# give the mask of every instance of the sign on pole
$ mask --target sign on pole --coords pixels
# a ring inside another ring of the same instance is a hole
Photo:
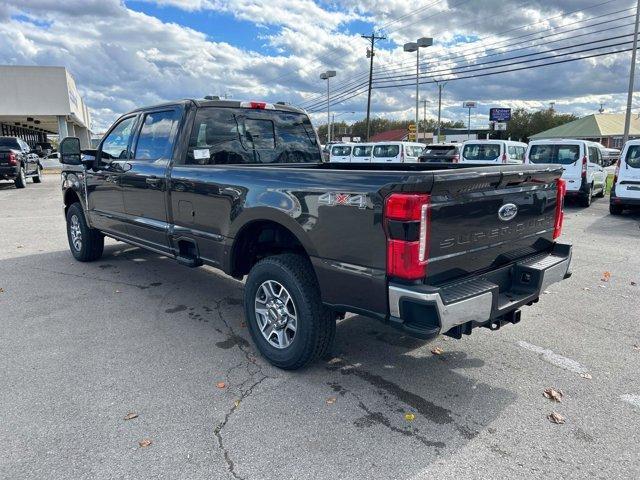
[[[475,101],[466,101],[464,102],[463,103],[463,108],[476,108],[477,106],[477,102]]]
[[[497,131],[506,131],[507,129],[507,124],[503,122],[496,122],[494,125],[494,130]]]
[[[499,122],[507,122],[511,120],[511,108],[491,108],[489,117],[490,121]]]

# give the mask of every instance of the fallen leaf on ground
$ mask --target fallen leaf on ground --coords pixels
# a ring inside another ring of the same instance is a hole
[[[607,271],[605,271],[601,280],[604,282],[608,282],[609,281],[611,277],[611,273]]]
[[[240,400],[236,400],[234,403],[235,408],[239,407],[241,402]]]
[[[23,248],[23,245],[18,245],[16,248],[20,249]]]
[[[560,403],[563,396],[563,392],[561,390],[557,390],[553,388],[548,388],[544,390],[543,395],[547,398]]]
[[[591,289],[588,287],[584,287],[583,290],[588,291]]]
[[[640,344],[634,344],[633,348],[636,350],[640,350]]]
[[[637,286],[637,283],[633,281],[630,282],[631,286]]]
[[[336,401],[336,397],[328,397],[326,400],[326,404],[331,405],[335,403]]]
[[[138,414],[133,412],[129,412],[124,418],[124,420],[130,420],[134,419],[138,417]]]
[[[592,379],[592,375],[589,373],[583,373],[579,375],[582,377],[580,378],[588,379]]]
[[[444,350],[440,347],[436,347],[431,350],[432,355],[433,354],[436,355],[440,355],[444,353]]]
[[[148,447],[152,444],[152,441],[149,439],[144,439],[140,441],[139,442],[139,446],[143,448]]]
[[[547,417],[552,423],[559,424],[564,424],[565,422],[565,418],[560,414],[556,412],[552,412],[552,413],[547,416]]]
[[[121,291],[117,289],[116,289],[114,293],[121,293]]]
[[[600,288],[606,288],[606,286],[604,285],[599,285]]]
[[[413,421],[415,418],[415,414],[411,413],[405,413],[404,417],[406,421]]]
[[[544,289],[543,294],[551,294],[551,292],[547,290],[545,290]]]
[[[0,293],[4,293],[4,289],[2,288],[0,288]]]
[[[216,387],[220,389],[224,389],[226,386],[225,382],[217,382],[216,385]]]

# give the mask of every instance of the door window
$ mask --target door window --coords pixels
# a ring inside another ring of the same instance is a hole
[[[170,159],[172,155],[177,127],[177,123],[179,112],[178,110],[154,112],[145,115],[137,142],[134,157],[137,160],[147,160]]]
[[[397,157],[400,152],[399,145],[375,145],[373,151],[373,156],[379,158],[384,158]]]
[[[102,151],[101,157],[103,160],[126,159],[128,158],[129,144],[135,122],[136,116],[126,118],[116,125],[105,138],[102,144],[101,153]]]
[[[589,155],[589,162],[594,163],[598,164],[598,149],[594,147],[588,147]]]

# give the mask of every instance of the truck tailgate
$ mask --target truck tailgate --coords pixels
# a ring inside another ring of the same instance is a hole
[[[430,248],[427,272],[427,283],[433,285],[442,283],[477,272],[493,269],[538,252],[548,251],[552,248],[556,203],[557,186],[556,181],[561,176],[561,169],[541,169],[537,171],[523,171],[521,167],[516,167],[512,170],[490,171],[481,173],[464,171],[436,173],[431,193],[431,209]]]

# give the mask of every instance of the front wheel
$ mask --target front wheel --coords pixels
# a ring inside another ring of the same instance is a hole
[[[41,174],[42,176],[42,170],[40,165],[38,163],[37,167],[36,174],[32,177],[33,183],[41,183],[42,181]]]
[[[26,186],[26,173],[24,167],[20,167],[20,169],[19,173],[14,182],[17,189],[25,188]]]
[[[98,260],[102,256],[104,245],[104,237],[98,230],[90,228],[87,224],[82,207],[79,203],[74,203],[68,209],[66,217],[67,223],[67,233],[70,250],[75,259],[82,262],[86,262]]]
[[[311,264],[307,258],[300,255],[290,254],[270,256],[261,260],[251,269],[245,285],[244,302],[245,315],[251,336],[258,349],[269,362],[282,369],[293,370],[301,368],[318,358],[324,356],[330,347],[335,335],[336,324],[334,314],[321,303],[318,284]]]

